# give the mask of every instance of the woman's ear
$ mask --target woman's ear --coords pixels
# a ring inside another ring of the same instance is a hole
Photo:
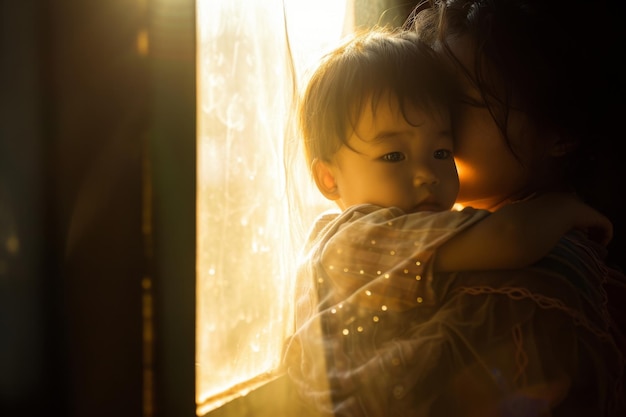
[[[321,193],[328,199],[334,201],[339,199],[340,197],[334,175],[328,164],[318,159],[314,159],[311,168],[314,178],[316,184]]]
[[[561,135],[556,135],[552,143],[550,150],[550,155],[554,157],[561,157],[566,155],[574,151],[578,148],[578,143],[574,140],[568,137],[565,137]]]

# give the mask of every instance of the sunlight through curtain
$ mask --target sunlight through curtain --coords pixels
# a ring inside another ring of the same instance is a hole
[[[298,0],[198,0],[197,5],[198,118],[197,244],[196,397],[200,415],[250,388],[249,381],[267,380],[279,364],[282,344],[292,327],[293,267],[298,247],[289,220],[291,207],[288,203],[283,155],[286,129],[289,122],[295,84],[303,70],[320,56],[321,52],[345,34],[347,2],[332,0],[309,2]],[[319,213],[327,203],[313,193],[312,200],[305,204],[311,213],[302,215],[306,220]],[[304,168],[302,178],[290,179],[303,187],[312,187]]]

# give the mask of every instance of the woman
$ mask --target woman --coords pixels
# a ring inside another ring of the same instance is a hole
[[[458,203],[491,210],[553,190],[573,190],[586,201],[618,220],[618,210],[609,203],[624,190],[615,151],[624,99],[622,77],[614,70],[623,38],[611,23],[611,11],[604,2],[521,0],[448,0],[420,6],[406,24],[428,38],[455,69],[466,90],[455,122],[456,156],[461,183]],[[532,267],[516,271],[455,274],[456,284],[439,288],[443,303],[438,313],[445,328],[456,336],[458,343],[446,343],[446,352],[437,364],[450,372],[442,381],[445,386],[433,401],[432,415],[611,416],[624,415],[624,315],[618,311],[624,300],[624,275],[617,269],[622,256],[619,239],[606,251],[582,237],[571,234],[563,238],[550,255]],[[434,282],[449,282],[442,277]]]

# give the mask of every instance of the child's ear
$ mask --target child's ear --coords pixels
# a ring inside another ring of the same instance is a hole
[[[312,167],[311,167],[315,182],[321,193],[329,200],[336,200],[340,198],[337,185],[332,171],[328,164],[316,158],[312,163]]]

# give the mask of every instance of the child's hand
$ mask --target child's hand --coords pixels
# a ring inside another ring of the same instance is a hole
[[[590,239],[604,246],[607,246],[613,238],[613,224],[608,218],[601,213],[586,204],[581,202],[577,202],[576,207],[576,211],[574,227],[585,232]]]
[[[585,218],[582,218],[580,224],[575,225],[576,228],[582,230],[587,233],[588,238],[606,247],[613,238],[613,223],[605,216],[601,213],[587,206],[587,214]]]

